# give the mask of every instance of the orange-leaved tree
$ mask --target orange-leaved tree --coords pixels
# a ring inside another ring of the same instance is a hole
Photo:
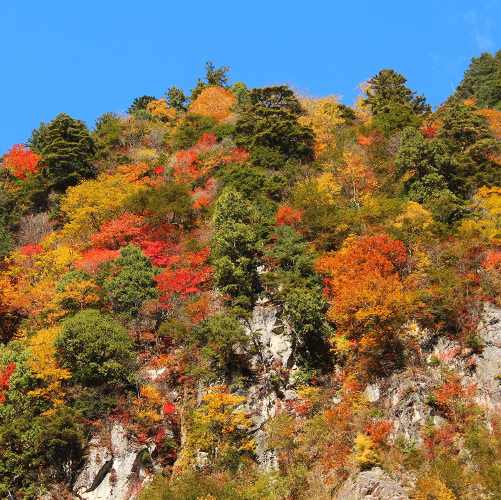
[[[228,118],[232,113],[232,109],[237,101],[237,97],[223,88],[218,86],[212,86],[203,90],[196,99],[190,105],[190,111],[194,113],[198,113],[216,118],[220,122],[221,122]]]
[[[338,253],[324,255],[316,264],[316,270],[325,276],[326,289],[324,293],[330,305],[327,316],[336,326],[336,334],[333,340],[335,350],[349,352],[365,356],[366,360],[377,360],[382,361],[384,357],[392,357],[399,331],[409,316],[413,303],[413,298],[411,278],[405,276],[408,255],[403,243],[384,234],[369,237],[365,236],[348,239]]]

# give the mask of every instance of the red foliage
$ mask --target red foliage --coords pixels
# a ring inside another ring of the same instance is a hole
[[[202,152],[206,152],[217,144],[217,141],[215,136],[211,134],[206,133],[200,137],[198,142],[194,147],[197,151]]]
[[[44,253],[40,244],[30,244],[23,246],[20,250],[21,253],[28,256],[36,255]]]
[[[455,425],[465,426],[466,418],[473,405],[472,400],[476,393],[476,385],[472,383],[462,384],[462,378],[458,375],[454,375],[448,382],[442,385],[437,389],[432,392],[436,399],[435,404],[444,415],[452,419]]]
[[[24,149],[24,144],[16,144],[10,149],[8,154],[4,155],[3,162],[1,166],[10,170],[11,174],[18,179],[25,180],[37,174],[41,167],[37,166],[41,157],[28,149]]]
[[[83,253],[83,259],[75,267],[80,268],[88,272],[93,273],[98,269],[98,267],[106,262],[114,259],[118,257],[119,253],[117,250],[99,249],[93,249],[95,250],[90,250]]]
[[[174,306],[172,300],[175,296],[193,294],[201,294],[203,291],[203,285],[212,278],[213,266],[204,266],[203,263],[207,260],[209,253],[209,249],[205,248],[201,251],[182,255],[178,254],[172,256],[170,264],[164,272],[155,279],[158,284],[158,288],[161,293],[160,302],[163,307],[169,310]]]
[[[160,175],[164,173],[165,169],[162,165],[155,166],[153,170],[155,174],[159,176]]]
[[[296,228],[302,221],[303,212],[300,210],[295,210],[287,206],[281,206],[277,212],[275,216],[276,226],[284,225],[288,225]]]
[[[15,370],[16,366],[14,363],[9,363],[7,367],[0,372],[0,403],[7,401],[2,390],[3,389],[8,389],[10,385],[10,378]]]
[[[433,139],[436,133],[440,128],[441,124],[441,123],[437,121],[430,124],[431,123],[425,123],[421,129],[422,130],[420,130],[424,137],[425,137],[430,140]]]
[[[139,229],[143,223],[143,218],[132,214],[126,214],[112,221],[106,222],[101,226],[99,233],[92,235],[90,239],[93,248],[98,249],[103,249],[118,250],[120,247],[125,246],[133,240],[139,233]]]
[[[169,401],[166,401],[163,407],[163,413],[167,415],[174,415],[176,411],[176,408],[174,404]]]
[[[176,155],[177,163],[175,164],[173,174],[174,178],[179,178],[183,181],[188,182],[196,179],[201,176],[202,172],[201,170],[198,170],[198,166],[201,162],[198,155],[195,151],[181,151]]]
[[[205,183],[203,188],[197,187],[194,191],[190,192],[190,194],[194,200],[193,208],[196,210],[212,204],[217,189],[216,184],[216,180],[211,176]]]

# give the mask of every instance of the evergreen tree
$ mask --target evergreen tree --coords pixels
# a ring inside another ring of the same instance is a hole
[[[139,248],[130,243],[128,246],[121,249],[120,254],[113,263],[109,272],[109,277],[104,281],[104,286],[114,310],[120,312],[124,316],[128,318],[136,318],[140,312],[142,307],[146,302],[157,298],[158,294],[153,279],[159,274],[153,266],[150,260]]]
[[[455,158],[457,165],[449,182],[451,190],[456,191],[462,196],[471,196],[482,184],[489,187],[501,185],[501,174],[499,170],[499,164],[491,159],[493,153],[497,153],[500,149],[499,142],[494,139],[483,118],[475,114],[472,109],[456,98],[452,98],[447,106],[438,113],[442,123],[440,128],[436,134],[434,139],[444,141]]]
[[[407,79],[392,69],[381,69],[379,73],[368,80],[369,86],[365,92],[366,97],[363,102],[370,106],[374,117],[384,113],[389,113],[394,106],[400,106],[405,110],[409,106],[413,114],[420,115],[431,110],[431,106],[425,103],[425,95],[415,96],[416,92],[405,86]]]
[[[484,51],[478,58],[473,57],[469,66],[464,75],[463,79],[457,89],[455,95],[460,99],[466,99],[472,97],[477,99],[477,107],[482,108],[487,107],[501,109],[501,50],[498,50],[495,55]]]
[[[169,88],[165,94],[168,105],[178,111],[186,111],[187,108],[185,104],[188,100],[188,99],[183,90],[178,87],[173,86]]]
[[[267,162],[275,168],[290,160],[305,160],[313,156],[314,134],[310,127],[304,126],[299,123],[298,119],[303,113],[302,107],[291,89],[283,85],[279,86],[253,89],[250,94],[251,108],[242,115],[236,125],[237,144],[244,147],[252,153],[255,160],[262,164]]]
[[[206,88],[213,86],[225,87],[228,86],[230,79],[227,75],[229,70],[229,66],[222,66],[218,68],[215,67],[212,60],[206,62],[205,68],[206,70],[206,75],[204,79],[198,78],[195,88],[191,90],[191,101],[194,101],[202,91]]]
[[[68,114],[60,114],[47,125],[32,134],[31,142],[42,157],[43,174],[53,189],[58,192],[63,192],[67,187],[76,185],[82,179],[95,178],[95,172],[91,164],[95,154],[95,144],[84,121],[71,118]]]
[[[128,108],[127,113],[132,114],[133,114],[137,111],[142,110],[146,110],[147,107],[150,102],[157,100],[155,97],[146,95],[144,95],[138,98],[135,98],[131,106]]]
[[[247,203],[240,193],[229,187],[222,192],[215,205],[213,219],[214,232],[212,238],[212,256],[215,269],[216,282],[224,295],[228,293],[232,298],[240,300],[240,297],[251,297],[256,290],[257,273],[256,268],[256,244],[258,237],[252,225],[253,220],[252,213]]]
[[[73,382],[88,384],[120,384],[132,382],[135,354],[133,341],[125,328],[119,326],[109,317],[96,310],[82,310],[74,316],[64,321],[55,341],[61,365],[71,370]]]

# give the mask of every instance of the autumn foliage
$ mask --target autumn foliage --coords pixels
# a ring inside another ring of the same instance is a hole
[[[237,103],[237,97],[221,87],[217,86],[212,86],[203,90],[197,98],[197,99],[190,104],[190,110],[195,113],[198,113],[216,118],[218,122],[222,122],[232,114],[232,107]]]

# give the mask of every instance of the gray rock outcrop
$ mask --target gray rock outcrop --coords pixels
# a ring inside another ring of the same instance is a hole
[[[402,486],[379,467],[373,469],[359,473],[355,478],[349,478],[338,492],[334,500],[411,500]]]

